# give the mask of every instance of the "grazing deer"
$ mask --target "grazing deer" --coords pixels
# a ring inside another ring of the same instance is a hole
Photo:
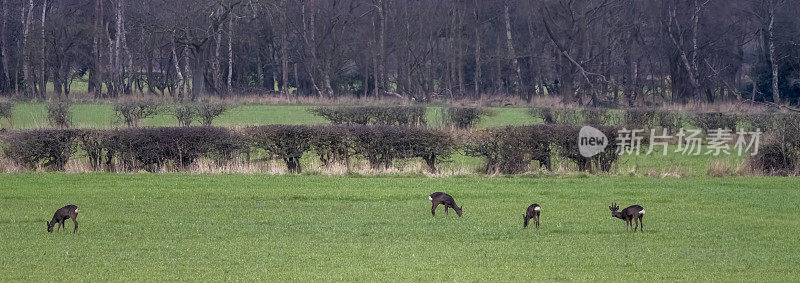
[[[67,205],[57,210],[54,215],[51,221],[47,222],[47,232],[53,232],[53,229],[56,224],[59,224],[58,230],[59,232],[61,227],[64,227],[64,223],[66,219],[72,219],[74,224],[74,228],[73,233],[77,233],[76,232],[78,228],[78,223],[76,219],[78,215],[78,207],[74,205]]]
[[[457,206],[453,198],[449,195],[445,193],[441,192],[435,192],[429,196],[429,200],[431,200],[432,204],[431,212],[434,217],[435,215],[435,211],[438,205],[441,204],[445,205],[445,211],[448,215],[448,208],[451,208],[456,211],[457,215],[460,217],[462,216],[462,212],[463,206],[461,207]]]
[[[645,230],[644,229],[643,224],[643,219],[645,212],[644,208],[639,205],[633,205],[626,208],[618,212],[619,206],[612,202],[612,206],[609,206],[610,211],[611,209],[612,216],[626,221],[626,231],[628,231],[630,227],[634,226],[633,223],[635,220],[636,224],[634,228],[635,233],[641,222],[641,231]]]
[[[534,203],[527,208],[526,215],[525,213],[523,217],[524,219],[524,228],[528,227],[529,221],[530,219],[534,219],[534,224],[537,229],[539,228],[539,219],[541,208],[537,203]]]

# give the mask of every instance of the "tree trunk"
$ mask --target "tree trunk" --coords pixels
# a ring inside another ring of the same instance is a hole
[[[474,83],[474,95],[476,99],[480,99],[481,95],[481,43],[480,22],[478,12],[478,0],[474,0],[474,10],[475,26],[474,30],[475,34],[475,49],[474,58],[475,62]]]
[[[525,91],[523,84],[521,75],[521,71],[516,55],[513,43],[510,20],[510,15],[509,10],[508,1],[504,1],[504,15],[506,42],[507,49],[509,58],[512,64],[512,67],[516,74],[515,81],[516,86],[514,86],[515,92],[519,95],[523,95]]]
[[[774,11],[771,9],[769,17],[769,23],[767,33],[768,40],[769,44],[768,48],[769,50],[769,57],[770,61],[772,78],[771,83],[773,102],[779,104],[781,103],[779,88],[778,65],[775,48],[774,39]]]
[[[461,31],[464,25],[464,15],[461,9],[458,15],[458,29],[456,30],[457,44],[456,55],[457,53],[457,60],[456,64],[458,84],[459,90],[459,96],[463,97],[465,92],[464,75],[464,59],[463,47],[464,45],[463,34]]]
[[[215,44],[214,55],[212,59],[212,74],[213,78],[211,83],[212,85],[212,90],[218,94],[220,93],[221,85],[221,71],[220,56],[220,52],[222,37],[222,29],[217,27],[215,38]],[[218,14],[222,14],[221,8],[217,8]]]
[[[289,45],[288,34],[289,32],[288,27],[288,23],[286,15],[287,11],[286,3],[282,1],[281,22],[282,26],[281,35],[281,67],[282,75],[281,73],[282,87],[281,92],[285,97],[289,97],[289,71],[288,52]]]
[[[95,98],[99,98],[102,97],[103,66],[100,52],[99,42],[100,30],[102,26],[101,22],[103,17],[103,0],[96,0],[94,20],[92,31],[93,42],[92,43],[92,57],[90,78],[88,90],[93,93]]]
[[[7,37],[6,33],[7,29],[8,9],[7,0],[2,0],[2,25],[0,28],[0,64],[2,64],[2,72],[3,77],[0,80],[0,93],[6,93],[10,88],[10,78],[8,69],[9,59],[7,48]]]
[[[233,63],[233,50],[232,46],[233,28],[233,14],[229,15],[228,30],[228,62],[227,83],[227,87],[226,91],[230,94],[232,91],[232,85]]]
[[[29,4],[28,6],[27,13],[23,21],[22,46],[20,50],[20,55],[22,58],[23,72],[24,92],[26,97],[30,97],[33,92],[32,89],[30,69],[30,64],[28,56],[26,51],[27,47],[30,23],[32,21],[34,2],[33,4],[33,0],[29,0]],[[23,6],[23,15],[26,10]]]
[[[386,19],[385,21],[384,6],[384,0],[378,0],[378,15],[380,23],[379,37],[378,44],[379,53],[378,64],[380,79],[379,79],[381,88],[384,92],[388,91],[388,78],[386,66],[385,41]]]
[[[184,94],[188,94],[193,92],[191,86],[190,81],[188,78],[192,76],[190,70],[190,64],[189,60],[190,54],[190,49],[188,46],[184,46],[183,57],[184,65],[183,63],[184,69],[183,70],[184,80]]]
[[[205,52],[201,46],[194,46],[192,50],[194,54],[194,58],[192,66],[192,90],[191,92],[193,101],[199,98],[205,94],[205,56]]]
[[[183,99],[184,81],[183,75],[180,66],[180,61],[177,55],[174,36],[173,32],[173,39],[171,43],[171,48],[172,60],[174,63],[174,67],[176,72],[177,80],[177,95],[176,95],[178,99]]]
[[[378,61],[379,61],[379,55],[375,51],[373,48],[372,53],[374,53],[372,57],[373,64],[373,81],[374,87],[373,94],[376,98],[379,97],[380,89],[380,74],[379,76],[380,69]],[[374,20],[373,23],[373,27],[375,27],[376,26]]]
[[[46,0],[42,2],[41,25],[41,45],[40,68],[40,72],[41,76],[39,80],[39,96],[42,100],[45,98],[47,77],[47,70],[45,65],[46,57],[46,45],[45,28],[46,20],[47,2]]]

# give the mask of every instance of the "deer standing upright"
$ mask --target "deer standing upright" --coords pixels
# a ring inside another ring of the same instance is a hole
[[[457,214],[460,218],[462,215],[462,207],[457,206],[452,196],[442,192],[435,192],[429,196],[429,200],[431,200],[432,204],[431,212],[434,217],[435,215],[435,211],[437,206],[441,204],[445,205],[445,211],[448,215],[448,208],[451,208],[456,211]]]
[[[66,219],[72,219],[74,224],[74,228],[73,233],[77,233],[76,232],[78,228],[78,223],[76,219],[78,215],[78,207],[74,205],[67,205],[57,210],[54,215],[51,221],[47,221],[47,231],[52,232],[55,225],[59,223],[58,231],[60,231],[60,228],[64,227],[64,223]]]
[[[630,227],[634,227],[634,231],[635,233],[641,222],[641,231],[645,230],[644,229],[643,224],[643,219],[645,212],[644,208],[639,205],[633,205],[626,208],[621,211],[618,211],[619,207],[616,203],[612,203],[612,206],[609,206],[612,216],[626,221],[626,232]],[[634,220],[636,222],[636,226],[633,225]]]
[[[525,213],[523,217],[524,219],[524,229],[528,226],[530,218],[534,220],[534,224],[537,229],[539,228],[539,216],[540,218],[541,207],[536,203],[534,203],[527,208],[526,215]]]

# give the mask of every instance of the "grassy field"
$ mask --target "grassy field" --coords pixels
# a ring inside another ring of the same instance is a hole
[[[800,215],[798,182],[793,178],[663,179],[621,177],[521,178],[330,177],[316,176],[130,174],[46,174],[2,174],[0,184],[0,205],[6,211],[0,219],[0,281],[80,281],[275,280],[369,281],[378,280],[448,281],[597,280],[646,280],[795,281],[800,275]],[[614,200],[622,206],[638,203],[647,208],[645,233],[627,233],[623,221],[611,218],[607,207]],[[45,233],[45,223],[56,209],[68,203],[80,206],[79,233]],[[464,208],[463,218],[440,211],[432,218],[427,194],[436,191],[450,192]],[[541,230],[522,229],[522,213],[532,201],[543,206]]]
[[[277,124],[296,124],[305,125],[328,124],[327,120],[306,111],[311,106],[297,105],[271,105],[247,104],[235,107],[214,120],[214,126],[239,126]],[[73,123],[75,127],[84,128],[107,128],[124,125],[121,119],[115,115],[112,104],[87,104],[75,103],[72,108]],[[46,107],[44,103],[17,103],[13,111],[12,125],[14,129],[27,129],[48,126]],[[535,124],[538,120],[527,114],[527,108],[493,108],[495,115],[484,119],[479,126],[484,127]],[[144,126],[179,126],[176,118],[167,112],[144,120]],[[440,125],[442,122],[441,107],[430,106],[426,116],[429,125]],[[0,126],[5,126],[9,123],[3,118],[0,122]]]

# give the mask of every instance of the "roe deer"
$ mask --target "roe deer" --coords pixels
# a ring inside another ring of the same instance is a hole
[[[645,230],[644,229],[643,224],[643,219],[645,212],[644,208],[639,205],[633,205],[626,208],[618,212],[619,206],[612,202],[612,206],[609,206],[610,211],[611,209],[612,216],[626,221],[626,231],[628,231],[630,226],[634,226],[633,223],[635,221],[637,226],[633,228],[635,233],[641,222],[641,231]]]
[[[64,223],[66,219],[72,219],[74,224],[74,228],[73,233],[77,233],[76,232],[78,228],[78,223],[76,219],[78,215],[78,207],[74,205],[67,205],[57,210],[54,215],[51,221],[47,222],[47,232],[53,232],[53,229],[56,224],[59,224],[58,230],[59,232],[61,227],[64,227]]]
[[[433,216],[435,216],[435,212],[437,205],[441,204],[445,205],[445,211],[448,215],[448,208],[451,208],[456,211],[457,214],[460,218],[462,215],[462,207],[457,206],[453,198],[449,195],[445,193],[441,192],[435,192],[429,196],[429,200],[431,200],[432,204],[431,212]]]
[[[526,214],[523,215],[524,221],[524,229],[528,226],[530,218],[534,220],[534,224],[537,229],[539,228],[539,219],[541,208],[537,203],[534,203],[527,208]]]

